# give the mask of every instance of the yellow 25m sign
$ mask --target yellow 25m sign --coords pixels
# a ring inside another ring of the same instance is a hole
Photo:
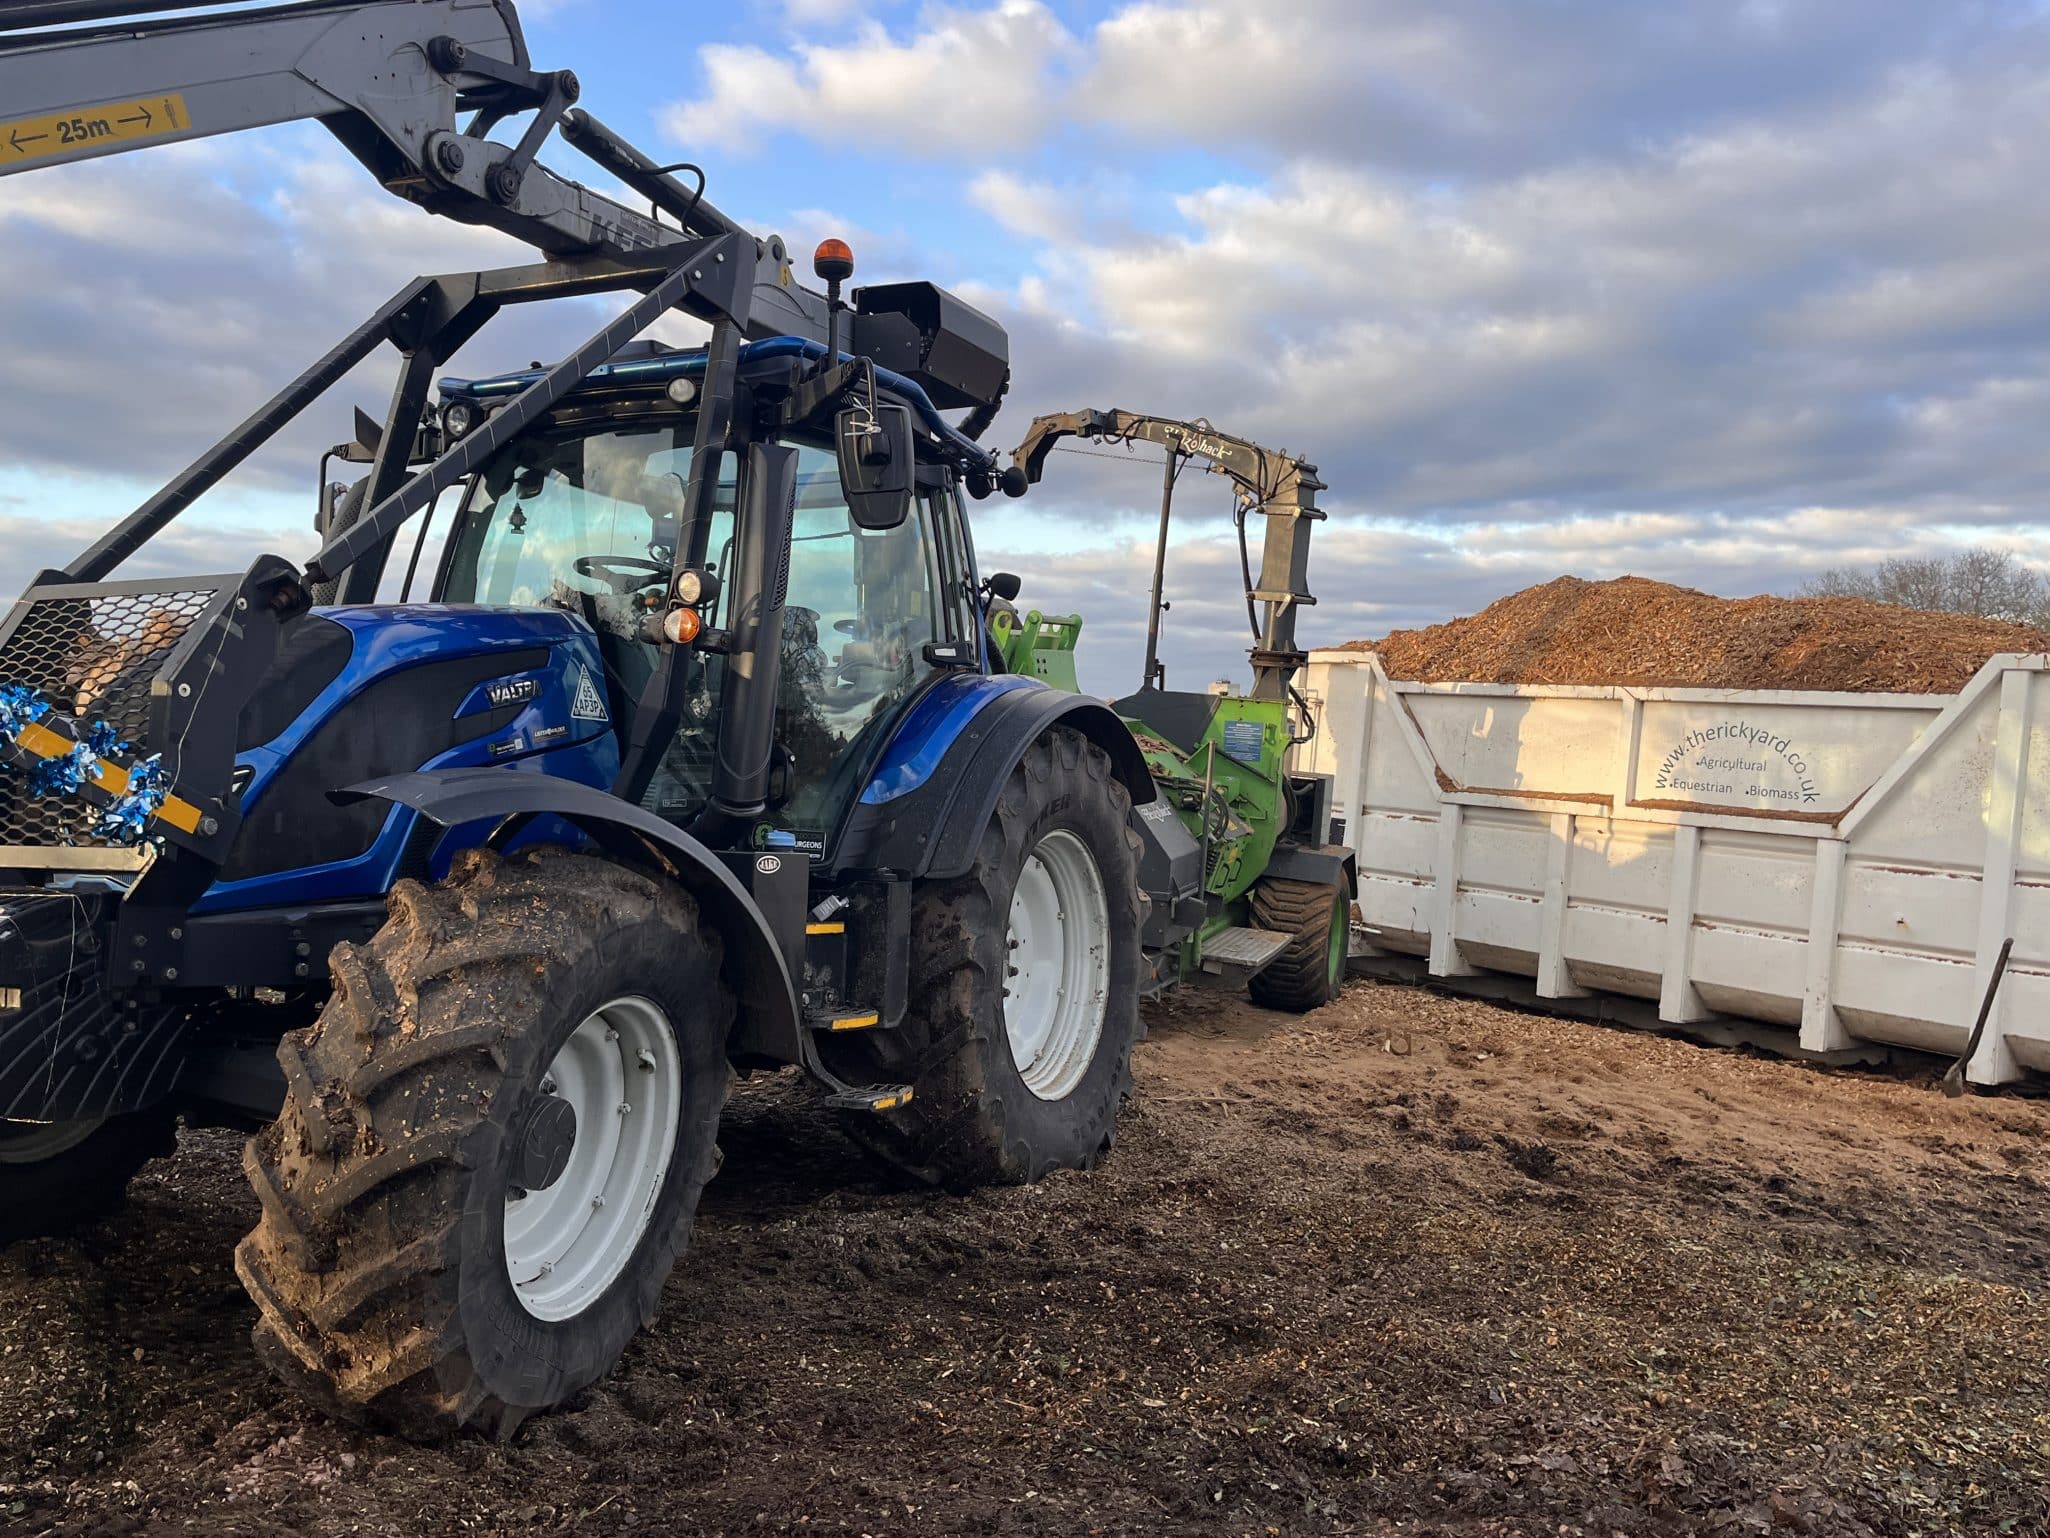
[[[45,156],[64,155],[90,144],[155,137],[186,131],[192,125],[182,95],[176,93],[101,105],[84,111],[0,121],[0,168]]]

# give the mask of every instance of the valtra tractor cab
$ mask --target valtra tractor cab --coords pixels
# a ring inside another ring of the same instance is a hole
[[[276,1371],[337,1411],[419,1435],[474,1425],[503,1434],[602,1375],[653,1311],[717,1159],[717,1126],[731,1070],[801,1066],[868,1146],[938,1182],[1019,1181],[1094,1162],[1110,1148],[1138,1021],[1154,777],[1129,731],[1105,704],[993,667],[962,494],[1024,486],[979,445],[1009,377],[1002,328],[927,282],[841,291],[854,262],[835,241],[814,259],[824,293],[794,282],[781,242],[742,231],[685,182],[574,109],[575,77],[533,70],[507,0],[328,1],[186,17],[172,5],[46,0],[0,17],[0,173],[299,117],[322,120],[388,189],[434,212],[507,230],[541,248],[538,265],[418,279],[67,567],[39,573],[0,623],[0,1228],[20,1236],[106,1209],[180,1118],[251,1129],[243,1162],[263,1210],[234,1263],[257,1306],[256,1347]],[[397,354],[390,410],[342,452],[365,473],[320,510],[316,553],[218,575],[121,580],[119,564],[384,343]],[[555,365],[435,388],[445,360],[506,305],[617,292],[638,297]],[[556,134],[652,205],[646,215],[553,174],[534,156]],[[708,323],[708,345],[682,353],[628,343],[670,309]],[[374,599],[405,568],[406,601]],[[514,145],[489,135],[531,113]]]

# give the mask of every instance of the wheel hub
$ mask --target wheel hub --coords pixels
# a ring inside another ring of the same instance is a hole
[[[1101,874],[1087,846],[1073,833],[1057,828],[1039,841],[1022,864],[1007,918],[1004,1020],[1011,1056],[1027,1089],[1042,1100],[1059,1100],[1072,1093],[1087,1073],[1101,1039],[1109,992],[1109,910]]]
[[[503,1228],[505,1264],[519,1301],[529,1314],[546,1322],[573,1318],[597,1301],[628,1266],[655,1211],[678,1139],[683,1108],[683,1064],[673,1031],[664,1010],[645,997],[627,996],[600,1006],[571,1033],[542,1074],[531,1104],[515,1127],[506,1165]]]
[[[514,1162],[513,1184],[530,1193],[548,1189],[559,1180],[569,1164],[576,1137],[577,1117],[572,1103],[558,1095],[545,1094],[535,1099],[523,1119]]]

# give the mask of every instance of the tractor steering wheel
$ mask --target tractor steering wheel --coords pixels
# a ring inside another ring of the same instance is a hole
[[[607,584],[617,596],[627,597],[659,582],[666,583],[673,569],[669,563],[629,555],[609,556],[585,555],[574,559],[573,568],[578,575]]]

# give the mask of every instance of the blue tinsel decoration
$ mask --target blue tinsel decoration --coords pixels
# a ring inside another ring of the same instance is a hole
[[[101,765],[88,743],[78,743],[68,753],[53,758],[41,759],[30,768],[29,781],[32,794],[38,797],[75,794],[92,781]]]
[[[121,738],[116,728],[108,722],[98,720],[92,724],[84,740],[85,744],[97,758],[106,759],[129,751],[130,744]]]
[[[149,820],[169,796],[169,783],[159,755],[154,755],[128,769],[128,790],[100,812],[98,833],[126,845],[144,841]]]
[[[21,726],[26,723],[40,721],[51,709],[50,705],[34,691],[19,685],[0,685],[0,749],[11,745]]]
[[[29,792],[36,797],[75,795],[96,778],[105,762],[131,749],[113,724],[99,719],[86,726],[82,738],[66,753],[53,758],[40,758],[28,766],[26,777]],[[169,784],[159,755],[130,767],[127,790],[99,812],[96,833],[126,845],[147,839],[147,824],[169,795]],[[42,721],[53,713],[51,705],[38,692],[20,685],[0,685],[0,748],[11,746],[23,724]]]

